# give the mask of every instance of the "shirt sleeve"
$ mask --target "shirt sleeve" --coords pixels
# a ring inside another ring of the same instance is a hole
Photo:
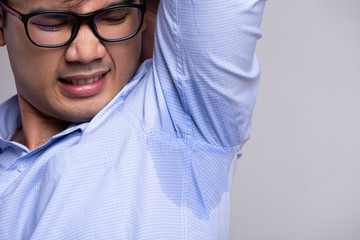
[[[155,35],[153,64],[154,78],[158,80],[161,86],[166,103],[176,129],[182,137],[189,137],[195,141],[204,141],[210,144],[226,147],[241,146],[250,136],[252,112],[255,104],[260,75],[260,65],[255,53],[256,41],[261,37],[260,26],[264,8],[265,0],[162,0],[159,7],[158,20]]]

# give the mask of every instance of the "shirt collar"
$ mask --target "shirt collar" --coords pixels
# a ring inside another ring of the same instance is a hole
[[[0,140],[10,141],[16,132],[21,126],[21,118],[19,104],[17,95],[12,97],[0,105]],[[79,130],[82,132],[84,131],[88,124],[88,122],[84,123],[78,124],[72,124],[66,129],[53,137],[54,138],[59,138],[66,135]]]
[[[0,139],[7,140],[11,140],[11,139],[18,129],[20,128],[21,124],[21,119],[18,100],[17,96],[13,96],[13,97],[9,99],[0,105]]]

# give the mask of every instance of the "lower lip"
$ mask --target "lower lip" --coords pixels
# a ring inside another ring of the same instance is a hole
[[[89,84],[80,85],[76,85],[68,83],[60,82],[61,87],[64,93],[70,97],[90,97],[96,95],[102,91],[104,87],[106,80],[107,74],[103,76],[97,81],[93,83]]]

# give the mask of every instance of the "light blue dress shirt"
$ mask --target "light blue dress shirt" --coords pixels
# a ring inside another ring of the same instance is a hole
[[[230,191],[237,158],[241,153],[241,148],[250,135],[251,117],[256,98],[260,69],[259,61],[254,54],[256,43],[261,36],[260,27],[265,0],[167,0],[160,3],[153,59],[145,62],[138,70],[133,78],[110,103],[89,122],[72,126],[50,139],[46,144],[32,151],[10,139],[21,125],[17,97],[12,98],[0,106],[0,240],[35,239],[201,239],[227,239],[229,224],[229,209]]]

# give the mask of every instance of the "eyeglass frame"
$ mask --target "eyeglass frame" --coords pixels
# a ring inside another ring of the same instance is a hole
[[[55,10],[34,12],[28,14],[24,14],[7,5],[0,1],[0,5],[5,11],[19,19],[24,25],[25,31],[30,42],[39,47],[50,48],[56,48],[61,47],[67,45],[73,41],[76,37],[81,26],[83,22],[87,22],[95,36],[102,41],[107,42],[119,42],[127,40],[132,38],[138,34],[143,24],[145,12],[146,12],[146,0],[143,0],[143,4],[119,4],[110,6],[105,8],[99,9],[93,12],[85,14],[80,14],[68,11]],[[28,31],[28,22],[31,17],[48,13],[50,14],[55,13],[72,15],[76,20],[75,24],[75,29],[72,30],[71,36],[69,40],[63,43],[55,45],[44,45],[36,43],[32,40]],[[129,36],[123,38],[115,39],[107,39],[101,36],[98,32],[96,28],[96,24],[94,20],[97,15],[110,10],[118,8],[127,8],[136,8],[140,10],[141,14],[141,21],[137,31]]]

